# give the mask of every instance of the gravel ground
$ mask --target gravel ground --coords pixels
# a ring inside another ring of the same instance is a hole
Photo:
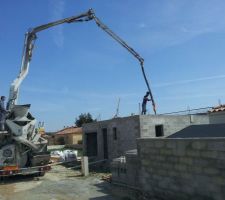
[[[12,200],[16,199],[23,200],[115,200],[110,193],[110,184],[106,182],[101,180],[101,174],[92,174],[87,177],[81,177],[79,171],[69,170],[61,166],[54,166],[52,170],[43,177],[39,178],[27,177],[13,177],[5,179],[0,185],[0,200]]]

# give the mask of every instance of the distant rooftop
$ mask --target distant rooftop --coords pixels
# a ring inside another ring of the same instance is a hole
[[[81,134],[82,132],[82,128],[78,127],[67,127],[63,129],[57,132],[56,131],[56,135],[60,135],[73,134]]]
[[[209,113],[219,112],[224,111],[225,111],[225,104],[221,104],[223,105],[220,105],[216,107],[213,107],[210,111],[209,109]]]

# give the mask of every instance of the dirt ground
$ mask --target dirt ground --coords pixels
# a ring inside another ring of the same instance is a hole
[[[0,183],[0,200],[12,200],[16,199],[23,200],[116,200],[110,193],[110,183],[101,180],[101,174],[92,174],[87,177],[81,177],[79,171],[70,170],[65,168],[62,166],[54,166],[52,170],[45,175],[44,177],[36,178],[30,176],[25,178],[24,176],[8,178]]]

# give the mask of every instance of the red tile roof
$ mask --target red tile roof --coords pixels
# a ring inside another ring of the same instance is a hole
[[[73,134],[82,134],[82,128],[74,127],[69,127],[65,128],[57,132],[56,131],[56,135],[60,135]]]
[[[220,105],[216,107],[214,107],[210,110],[209,111],[210,113],[217,112],[225,111],[225,104],[221,105]]]

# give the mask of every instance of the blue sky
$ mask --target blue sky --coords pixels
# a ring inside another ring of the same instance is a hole
[[[0,64],[1,68],[0,93],[7,96],[11,82],[18,74],[20,66],[24,34],[28,28],[37,26],[55,20],[86,12],[89,8],[93,8],[97,16],[141,55],[145,60],[145,68],[157,106],[158,113],[162,113],[201,107],[213,106],[218,104],[218,100],[225,104],[225,19],[225,1],[221,0],[124,0],[42,0],[36,1],[32,0],[6,1],[2,0],[0,8]],[[118,98],[121,98],[120,109],[120,116],[126,116],[132,113],[138,113],[138,105],[146,91],[146,86],[137,60],[99,28],[92,21],[78,24],[65,24],[39,33],[35,46],[29,74],[22,84],[19,99],[19,104],[32,103],[31,111],[38,121],[44,121],[47,130],[52,131],[60,129],[64,126],[73,125],[75,118],[81,113],[89,112],[95,117],[103,119],[109,119],[115,114]],[[147,110],[152,113],[150,103]]]

